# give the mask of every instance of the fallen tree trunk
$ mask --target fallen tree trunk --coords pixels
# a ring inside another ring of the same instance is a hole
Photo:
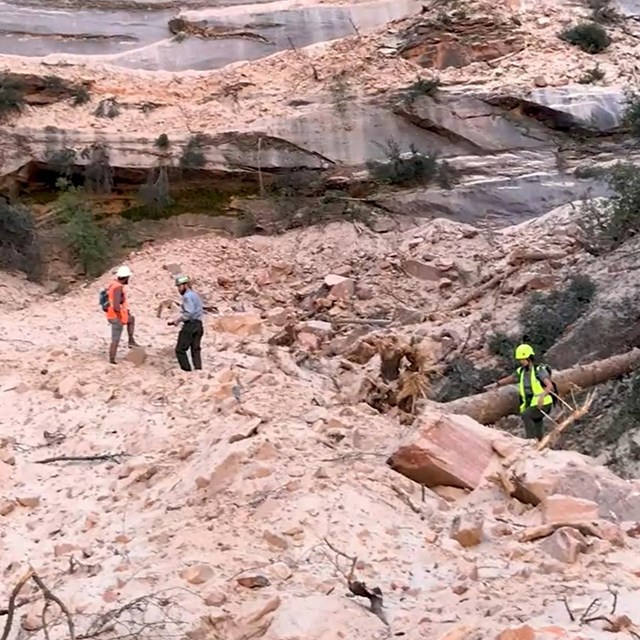
[[[562,396],[575,387],[588,388],[626,374],[640,367],[640,349],[634,349],[626,353],[553,373],[553,378],[557,385]],[[450,413],[468,415],[482,424],[492,424],[504,416],[518,412],[518,394],[515,386],[509,386],[462,398],[446,403],[437,404],[437,409]]]

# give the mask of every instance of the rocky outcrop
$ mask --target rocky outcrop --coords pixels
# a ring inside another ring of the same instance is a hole
[[[9,72],[1,75],[0,80],[0,86],[10,86],[19,94],[27,105],[34,106],[41,106],[54,104],[63,100],[76,99],[85,92],[87,96],[92,84],[89,80],[76,83],[68,81],[54,75],[40,76],[33,74]]]
[[[524,49],[525,43],[522,31],[511,20],[502,20],[497,16],[477,16],[469,17],[463,12],[454,12],[450,16],[443,12],[431,18],[435,10],[431,8],[426,17],[414,22],[398,35],[400,43],[397,49],[401,55],[422,67],[440,69],[451,67],[462,67],[475,62],[485,62]]]
[[[522,109],[525,114],[544,122],[550,127],[562,130],[585,129],[608,134],[620,127],[625,107],[626,99],[622,90],[607,87],[568,85],[569,86],[540,88],[530,92],[522,102]]]

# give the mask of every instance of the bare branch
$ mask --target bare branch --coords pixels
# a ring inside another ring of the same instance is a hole
[[[11,592],[7,609],[7,619],[0,640],[7,640],[11,630],[16,606],[15,605],[16,599],[22,589],[26,583],[33,575],[33,570],[30,568],[20,580],[16,584]]]

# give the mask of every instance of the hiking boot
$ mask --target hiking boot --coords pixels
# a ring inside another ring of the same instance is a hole
[[[128,343],[129,348],[140,348],[141,346],[140,344],[135,341],[136,340],[131,339]]]

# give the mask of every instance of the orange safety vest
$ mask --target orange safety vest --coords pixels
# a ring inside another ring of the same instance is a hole
[[[128,304],[125,293],[124,286],[115,280],[108,288],[108,294],[109,306],[107,310],[107,320],[114,320],[119,319],[124,325],[128,324],[129,316]],[[114,305],[115,291],[119,288],[121,288],[122,292],[120,311],[119,313],[114,310]]]

